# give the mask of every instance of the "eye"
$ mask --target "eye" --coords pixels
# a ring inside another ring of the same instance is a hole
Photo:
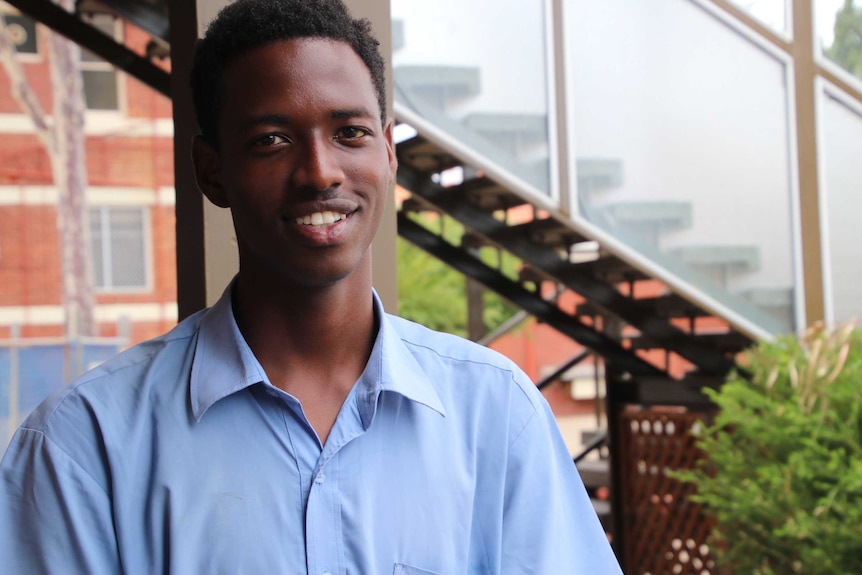
[[[339,129],[334,139],[347,142],[355,142],[363,139],[371,135],[371,132],[367,129],[355,126],[349,126]]]
[[[289,143],[289,140],[284,136],[280,134],[265,134],[255,138],[252,142],[252,145],[256,147],[269,147],[281,144]]]

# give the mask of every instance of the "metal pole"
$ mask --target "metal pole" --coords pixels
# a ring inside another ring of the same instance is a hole
[[[552,151],[551,174],[551,181],[556,183],[552,188],[552,193],[556,191],[560,211],[569,215],[578,214],[574,154],[571,121],[568,108],[566,47],[565,42],[564,0],[551,0],[547,3],[546,12],[549,20],[546,24],[546,33],[549,38],[548,58],[550,62],[547,68],[549,77],[547,83],[553,94],[549,94],[549,143]]]
[[[13,324],[10,329],[10,334],[13,342],[10,347],[9,390],[9,407],[8,405],[9,418],[7,424],[7,444],[14,434],[19,424],[19,394],[20,362],[18,341],[21,335],[21,327],[17,324]]]
[[[611,479],[612,543],[613,549],[624,572],[626,568],[625,527],[625,515],[623,491],[625,487],[622,480],[622,463],[620,423],[623,404],[619,397],[620,384],[622,377],[622,372],[609,363],[605,362],[606,400],[607,433],[609,450]]]

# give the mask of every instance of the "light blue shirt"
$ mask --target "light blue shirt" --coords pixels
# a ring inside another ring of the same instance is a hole
[[[321,445],[296,399],[272,385],[236,326],[228,291],[213,308],[190,317],[167,334],[122,353],[47,400],[24,423],[11,442],[0,468],[0,572],[7,574],[214,574],[413,575],[519,574],[620,575],[620,571],[546,402],[526,376],[511,361],[481,346],[385,314],[375,296],[380,329],[367,367],[344,403],[325,445]]]

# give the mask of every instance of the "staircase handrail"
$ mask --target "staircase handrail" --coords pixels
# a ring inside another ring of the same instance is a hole
[[[585,458],[588,454],[604,445],[608,438],[608,434],[607,429],[603,429],[583,447],[582,451],[573,457],[573,462],[576,464]]]
[[[464,162],[482,171],[489,178],[542,209],[546,210],[554,217],[582,235],[598,242],[604,249],[632,266],[661,281],[679,294],[726,321],[736,329],[754,340],[773,341],[774,334],[688,281],[648,258],[598,226],[579,215],[563,213],[552,199],[510,171],[490,161],[480,153],[466,145],[406,105],[398,101],[396,89],[396,99],[393,104],[396,118],[416,129],[418,134],[456,156]]]

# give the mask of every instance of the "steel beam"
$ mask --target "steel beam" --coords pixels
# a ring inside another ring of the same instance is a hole
[[[170,99],[170,74],[86,23],[73,14],[66,11],[49,0],[5,0],[22,12],[99,56],[118,68],[124,71]]]
[[[458,187],[444,188],[434,183],[425,175],[411,168],[406,161],[400,164],[398,178],[400,184],[450,215],[475,231],[483,235],[534,267],[549,275],[558,279],[571,289],[632,325],[645,335],[651,336],[662,343],[664,347],[678,354],[708,373],[719,374],[727,373],[734,365],[733,361],[717,351],[701,345],[691,339],[691,335],[679,329],[636,300],[622,295],[614,286],[579,271],[577,266],[569,263],[550,250],[535,246],[528,237],[511,237],[507,225],[481,210],[461,201],[462,195]]]
[[[642,359],[632,352],[621,347],[618,343],[583,323],[579,319],[565,313],[555,306],[527,290],[476,258],[442,239],[411,220],[404,213],[398,213],[398,233],[412,243],[443,261],[458,271],[477,280],[487,287],[556,329],[600,355],[612,361],[622,369],[634,375],[663,375],[662,371]]]

